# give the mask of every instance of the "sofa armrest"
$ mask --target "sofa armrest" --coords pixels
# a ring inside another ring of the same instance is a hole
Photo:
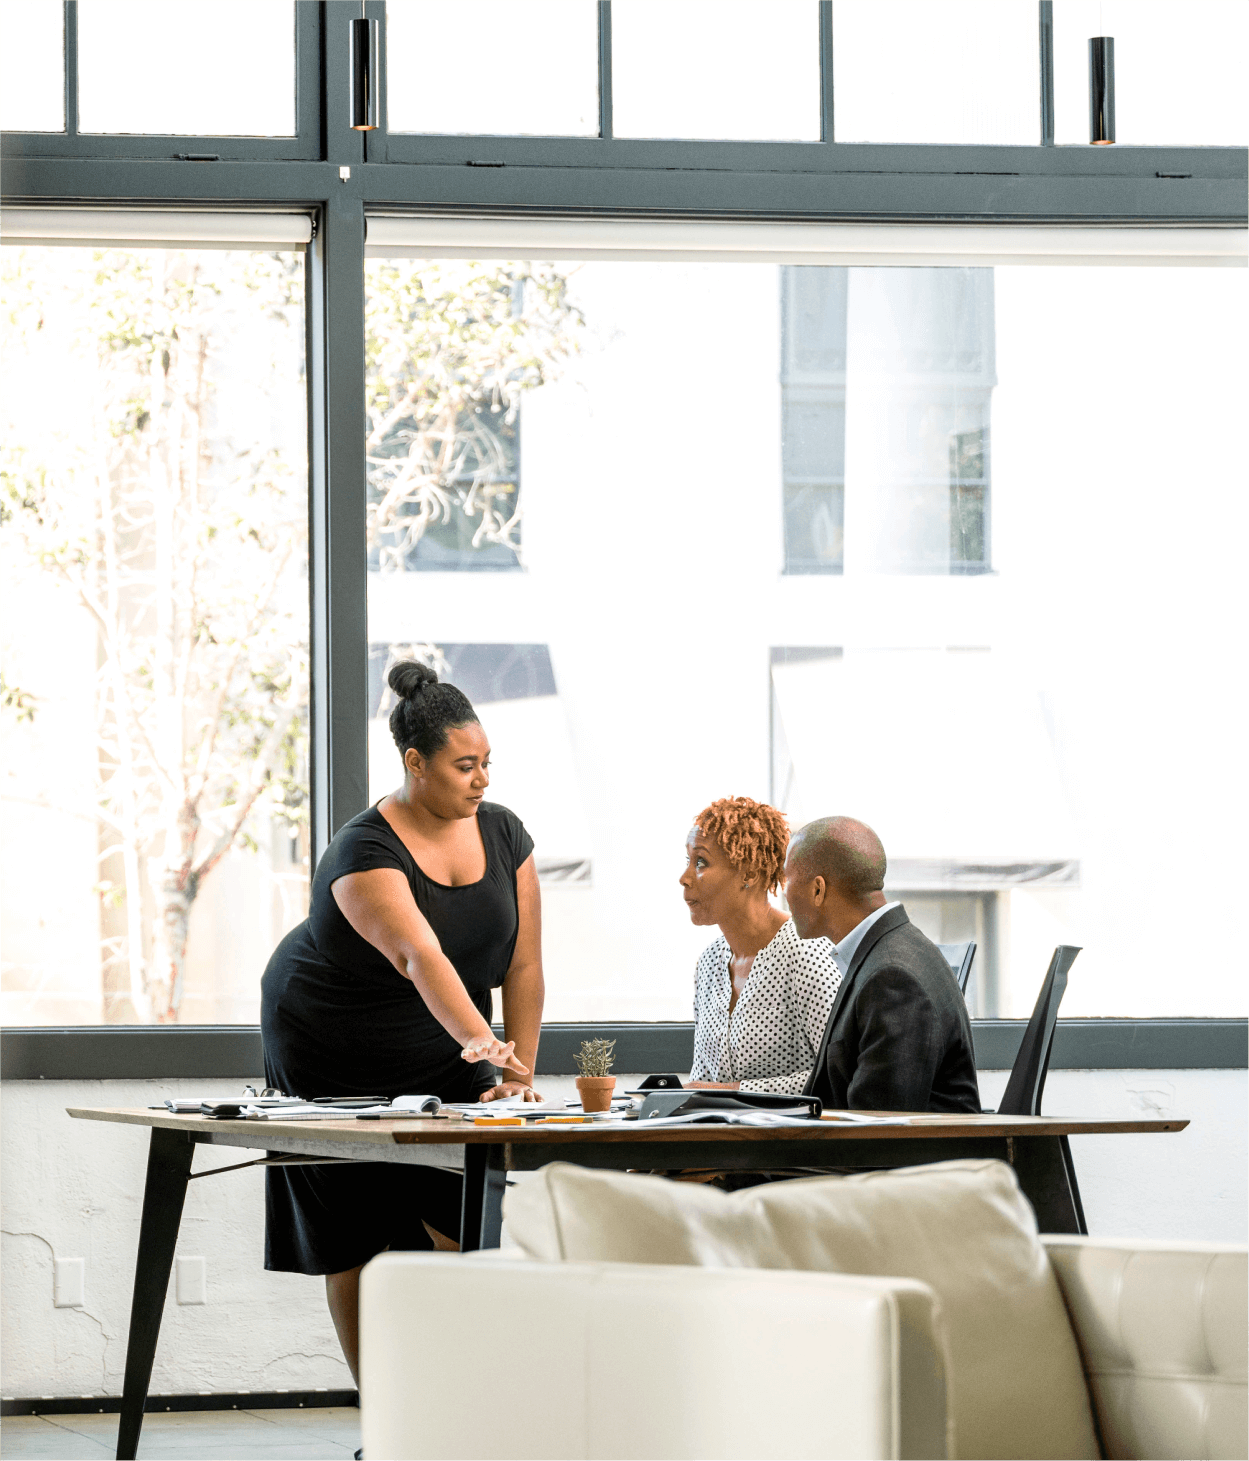
[[[1244,1246],[1047,1236],[1043,1239],[1061,1287],[1081,1353],[1107,1458],[1244,1458],[1247,1453],[1247,1354],[1249,1350],[1249,1260]]]
[[[364,1269],[360,1295],[361,1405],[365,1456],[402,1458],[946,1457],[947,1449],[944,1359],[932,1291],[918,1282],[803,1272],[596,1263],[472,1262],[454,1254],[397,1253],[382,1254]],[[506,1350],[492,1347],[490,1335],[502,1329],[518,1337]]]

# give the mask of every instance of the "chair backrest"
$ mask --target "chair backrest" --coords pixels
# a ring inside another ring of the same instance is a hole
[[[1066,987],[1068,972],[1081,949],[1076,946],[1058,946],[1054,952],[998,1109],[1000,1115],[1040,1115],[1043,1090],[1048,1070],[1058,1010]]]
[[[938,947],[955,975],[961,993],[966,997],[968,982],[977,947],[975,941],[961,944],[939,944]]]

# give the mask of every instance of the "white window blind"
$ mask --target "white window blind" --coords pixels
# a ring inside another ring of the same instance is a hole
[[[859,266],[1128,265],[1245,266],[1249,249],[1247,230],[1222,228],[1141,228],[998,225],[932,225],[710,222],[604,219],[556,219],[387,215],[368,218],[366,253],[372,257],[528,257],[648,261],[741,262]]]
[[[311,217],[303,213],[215,212],[35,208],[13,207],[0,212],[0,238],[6,245],[55,244],[74,246],[140,246],[248,249],[288,248],[306,245],[312,237]]]

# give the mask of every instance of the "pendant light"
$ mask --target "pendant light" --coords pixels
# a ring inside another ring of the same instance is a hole
[[[351,20],[350,70],[350,124],[353,130],[367,131],[377,129],[379,125],[379,22],[364,17],[364,0],[361,0],[361,17]]]
[[[1090,143],[1094,145],[1110,145],[1115,143],[1115,91],[1114,68],[1114,37],[1100,36],[1089,39],[1089,75]]]

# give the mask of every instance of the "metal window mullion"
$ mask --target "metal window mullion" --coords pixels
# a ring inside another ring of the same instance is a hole
[[[295,7],[293,43],[295,47],[295,141],[300,151],[310,153],[309,144],[318,142],[322,134],[321,122],[322,90],[322,19],[319,7],[297,1]]]
[[[1053,37],[1053,0],[1039,0],[1039,73],[1041,146],[1053,146],[1055,138],[1054,42]]]
[[[387,20],[385,0],[366,0],[365,11],[366,18],[378,21],[378,90],[379,94],[378,127],[375,131],[363,133],[365,161],[372,163],[386,163],[389,159],[388,136],[388,83]]]
[[[613,96],[612,20],[610,0],[598,0],[598,72],[599,94],[599,137],[610,140],[613,136]]]
[[[320,212],[318,232],[308,252],[308,330],[311,664],[311,759],[312,845],[314,864],[339,828],[367,806],[367,606],[364,353],[364,207],[358,196],[331,197]]]
[[[819,13],[820,83],[821,141],[830,143],[835,141],[833,50],[834,42],[832,0],[820,0]]]
[[[65,134],[67,138],[78,136],[78,0],[65,0],[63,16],[64,38]]]
[[[367,134],[353,130],[350,125],[350,21],[359,16],[359,0],[326,0],[321,7],[322,32],[321,140],[322,155],[326,162],[340,166],[361,164],[365,159],[364,139]]]
[[[365,218],[359,176],[333,183],[317,214],[317,230],[306,256],[310,524],[309,553],[311,695],[310,700],[310,790],[313,869],[337,829],[367,806],[367,590],[365,536],[364,258]],[[362,135],[350,128],[348,110],[349,21],[358,9],[350,0],[328,0],[321,8],[320,144],[325,162],[358,171],[364,155]]]

